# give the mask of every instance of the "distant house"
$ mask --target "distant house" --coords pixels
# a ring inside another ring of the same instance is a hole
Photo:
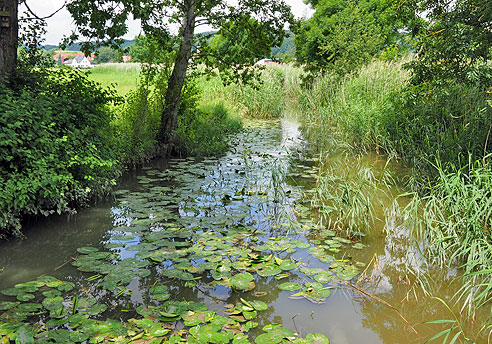
[[[275,65],[279,63],[275,60],[269,59],[263,59],[258,61],[257,60],[256,65]]]
[[[71,64],[72,68],[92,68],[91,62],[89,61],[87,57],[83,56],[76,56],[73,60]]]
[[[86,56],[82,53],[70,52],[60,52],[53,56],[54,60],[61,63],[66,64],[65,62],[68,60],[70,60],[78,56],[84,57]],[[90,54],[92,55],[87,56],[87,58],[89,61],[93,61],[95,58],[95,54]]]

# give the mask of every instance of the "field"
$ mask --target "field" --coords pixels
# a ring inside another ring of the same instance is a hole
[[[99,83],[106,87],[113,85],[117,90],[120,95],[126,95],[131,90],[136,88],[139,80],[140,64],[134,63],[128,63],[124,64],[120,63],[96,65],[92,70],[87,72],[90,79]]]

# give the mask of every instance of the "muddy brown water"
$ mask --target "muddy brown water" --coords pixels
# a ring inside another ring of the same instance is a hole
[[[177,159],[166,161],[154,161],[147,166],[124,176],[118,188],[123,193],[127,191],[145,194],[157,185],[169,188],[179,200],[161,204],[162,216],[182,218],[185,226],[198,225],[201,218],[220,217],[238,219],[266,230],[269,235],[283,235],[276,217],[280,212],[291,221],[297,220],[292,204],[300,199],[312,189],[316,180],[316,165],[296,123],[288,120],[278,121],[255,121],[247,124],[246,132],[234,137],[231,151],[222,157],[199,160],[193,159]],[[414,249],[406,228],[395,228],[387,234],[382,223],[377,223],[361,241],[366,246],[363,250],[347,249],[341,255],[366,264],[368,268],[363,277],[357,276],[350,282],[374,297],[340,283],[323,303],[313,303],[305,299],[290,299],[290,293],[277,288],[278,281],[271,278],[257,280],[255,291],[267,294],[261,298],[270,307],[256,319],[260,325],[273,322],[280,323],[285,327],[304,336],[308,333],[323,333],[335,344],[358,343],[373,344],[422,343],[444,328],[440,325],[420,324],[425,321],[452,318],[450,311],[437,300],[424,295],[420,288],[413,288],[414,277],[407,277],[409,264],[415,264],[414,268],[421,269],[418,252],[412,261],[408,261],[408,252]],[[90,274],[77,271],[70,263],[77,254],[77,248],[87,246],[102,247],[111,243],[123,258],[134,256],[136,252],[126,250],[124,245],[118,248],[118,241],[112,239],[120,226],[132,217],[117,195],[88,209],[81,210],[75,215],[55,216],[40,220],[25,227],[26,240],[0,243],[0,267],[4,270],[0,277],[0,289],[9,288],[16,284],[34,279],[44,274],[70,281],[83,288]],[[277,186],[284,193],[282,201],[248,204],[248,198],[232,198],[229,203],[224,202],[224,194],[233,195],[233,191],[243,188],[248,183],[266,189],[272,182],[271,166],[280,171],[287,166],[294,177],[285,176],[278,172],[281,180]],[[239,297],[228,288],[219,286],[206,291],[195,288],[185,288],[177,282],[179,297],[196,300],[219,312],[223,311],[225,304],[234,303]],[[435,267],[430,273],[433,292],[442,299],[450,301],[460,284],[452,281],[459,271],[444,271]],[[137,306],[143,302],[141,281],[135,278],[128,287],[133,293],[123,301],[132,306]],[[293,254],[294,258],[310,267],[323,267],[323,264],[304,249]],[[368,155],[363,158],[363,165],[381,167],[381,156]],[[163,171],[171,171],[165,183],[156,182],[154,177]],[[300,240],[316,236],[316,229],[297,235]],[[478,320],[473,324],[468,324],[467,331],[475,331],[483,324]],[[222,209],[217,207],[216,199],[222,199]],[[403,318],[415,327],[417,335]],[[395,188],[395,195],[402,190]],[[133,243],[138,244],[138,235]],[[260,332],[253,330],[253,336]]]

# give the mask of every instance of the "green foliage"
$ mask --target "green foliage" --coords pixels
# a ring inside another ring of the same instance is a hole
[[[415,38],[417,55],[410,65],[413,71],[413,84],[430,83],[437,85],[444,81],[443,88],[447,86],[447,82],[457,81],[458,83],[479,86],[486,89],[492,82],[492,68],[489,64],[491,57],[492,32],[489,27],[492,23],[492,11],[489,0],[460,0],[447,3],[436,0],[412,0],[400,9],[401,15],[410,19],[410,27]],[[422,21],[421,11],[426,11],[427,21]]]
[[[376,149],[383,149],[389,152],[394,152],[393,145],[388,136],[388,123],[398,120],[393,105],[394,94],[405,87],[409,78],[409,73],[402,68],[403,62],[388,62],[374,61],[370,64],[363,67],[357,72],[341,80],[332,74],[327,74],[315,80],[311,89],[302,91],[299,102],[300,110],[302,114],[300,118],[306,127],[308,135],[317,145],[320,151],[332,150],[334,140],[339,141],[338,145],[346,144],[359,149],[371,148]]]
[[[244,66],[253,66],[259,59],[270,56],[272,47],[279,45],[283,42],[285,31],[277,32],[269,28],[269,24],[244,15],[225,22],[220,30],[210,41],[210,45],[205,45],[200,48],[200,55],[207,67],[212,69],[216,66],[219,70],[222,78],[225,82],[232,81],[240,81],[248,83],[253,80],[256,70],[254,69],[244,68]]]
[[[478,87],[455,83],[444,83],[439,86],[428,84],[410,87],[401,93],[395,95],[395,112],[399,115],[387,119],[388,139],[395,143],[394,148],[404,159],[411,162],[423,177],[429,177],[437,176],[431,162],[438,158],[445,167],[448,163],[459,164],[461,158],[471,155],[473,159],[479,159],[490,150],[488,140],[491,128],[492,108],[487,104],[488,94]]]
[[[125,102],[118,107],[114,121],[116,131],[116,135],[123,162],[127,165],[134,166],[147,160],[153,156],[155,150],[156,138],[161,118],[167,84],[171,72],[169,59],[167,63],[163,63],[161,66],[148,64],[142,65],[140,80],[137,87],[133,90],[129,91],[125,98]]]
[[[49,71],[37,78],[35,88],[25,87],[17,92],[2,87],[0,94],[0,135],[1,139],[0,152],[0,187],[2,191],[0,198],[0,236],[18,233],[21,218],[26,215],[60,213],[69,210],[75,206],[85,204],[90,198],[101,194],[114,184],[114,179],[119,174],[110,124],[111,118],[108,104],[116,99],[113,90],[104,90],[81,74],[70,70]]]
[[[43,49],[39,49],[36,53],[36,58],[34,59],[31,57],[32,51],[28,51],[26,47],[22,46],[18,48],[18,57],[20,65],[26,65],[34,62],[33,68],[48,68],[57,66],[57,61],[54,60],[53,56],[56,54],[54,50],[47,51]]]
[[[306,64],[307,70],[314,74],[319,71],[330,71],[342,76],[368,62],[386,47],[396,42],[399,36],[398,32],[399,22],[396,16],[395,5],[392,1],[382,0],[361,1],[345,0],[323,0],[321,1],[310,1],[316,11],[312,18],[297,23],[292,29],[295,33],[296,55],[298,61]]]
[[[130,47],[129,53],[132,57],[132,62],[151,63],[162,63],[166,58],[172,50],[174,44],[174,40],[170,37],[166,35],[162,37],[148,34],[150,35],[139,35],[135,37],[135,44]]]
[[[434,167],[438,176],[429,184],[428,193],[424,198],[416,195],[406,207],[403,213],[406,223],[415,236],[426,243],[424,247],[426,256],[432,264],[449,267],[457,263],[464,271],[464,287],[456,299],[471,307],[482,304],[487,302],[492,291],[489,274],[492,269],[492,247],[491,243],[492,213],[492,199],[489,194],[492,187],[492,168],[490,155],[476,161],[470,156],[468,162],[450,163],[446,166],[442,166],[438,159]]]
[[[233,85],[230,90],[232,99],[243,107],[245,115],[255,118],[278,118],[282,116],[285,109],[284,84],[285,76],[283,71],[279,68],[267,68],[262,72],[261,79],[253,81],[251,84],[245,84]]]
[[[241,123],[239,119],[231,117],[224,105],[220,104],[212,104],[195,109],[188,110],[179,117],[178,128],[176,135],[177,142],[186,154],[197,156],[217,155],[226,152],[229,147],[227,138],[229,134],[236,132],[241,128]]]
[[[102,47],[97,51],[95,61],[93,62],[98,63],[119,62],[123,62],[122,55],[123,57],[123,53],[121,50],[115,49],[108,47]]]

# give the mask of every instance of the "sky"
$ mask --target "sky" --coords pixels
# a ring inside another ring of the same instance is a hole
[[[64,35],[70,35],[73,25],[71,17],[67,10],[63,9],[54,16],[47,20],[47,31],[45,44],[51,44],[55,45],[59,44]],[[65,0],[45,0],[41,1],[37,0],[26,0],[29,6],[39,17],[43,17],[49,15],[61,7],[64,1]],[[312,14],[312,10],[300,0],[286,0],[286,3],[290,5],[293,13],[297,18],[304,17],[308,17]],[[139,22],[135,21],[129,22],[129,33],[123,38],[132,39],[141,32]],[[22,12],[25,11],[25,7],[21,6],[19,10]]]

